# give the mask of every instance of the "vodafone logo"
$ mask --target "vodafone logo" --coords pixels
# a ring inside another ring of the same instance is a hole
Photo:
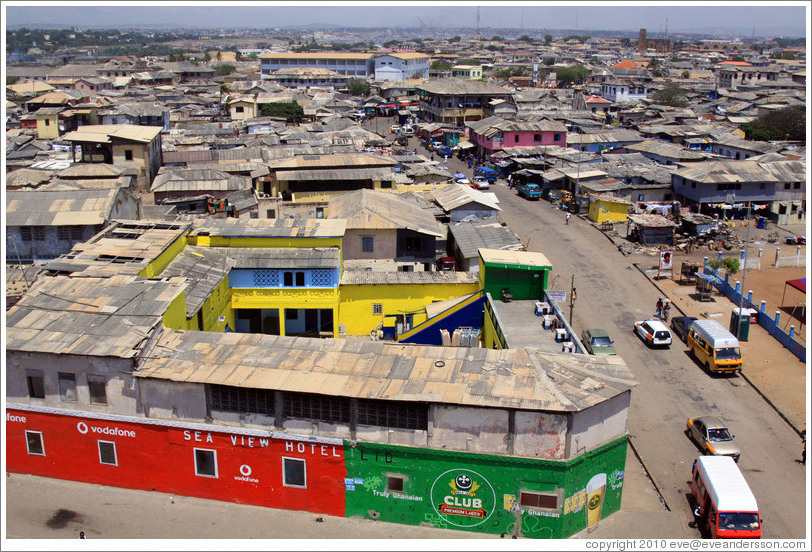
[[[234,480],[253,483],[259,483],[259,479],[249,477],[252,473],[252,469],[249,465],[244,464],[239,467],[240,476],[234,476]]]
[[[79,422],[77,425],[77,430],[82,434],[87,434],[89,430],[87,425],[83,422]]]
[[[117,427],[95,426],[88,426],[84,421],[77,423],[77,429],[82,435],[90,433],[88,432],[110,436],[136,437],[136,432],[132,430],[122,429]]]
[[[251,467],[245,464],[241,466],[239,470],[242,475],[247,477],[251,475],[252,471]]]

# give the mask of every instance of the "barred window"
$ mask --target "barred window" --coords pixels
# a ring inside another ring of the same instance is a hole
[[[57,229],[57,236],[59,240],[69,240],[70,238],[70,230],[68,226],[58,226]]]
[[[71,235],[71,239],[76,240],[83,240],[83,227],[78,225],[70,227]],[[134,235],[131,239],[135,239]]]
[[[298,393],[285,393],[283,399],[283,415],[287,418],[299,418],[315,420],[330,423],[350,423],[350,402],[348,398]]]
[[[20,227],[20,232],[21,240],[24,241],[32,241],[32,232],[31,227]]]
[[[317,287],[328,287],[332,285],[331,271],[327,270],[313,270],[311,274],[311,280],[313,285]]]
[[[279,287],[279,272],[275,270],[255,270],[253,273],[253,282],[256,287]]]
[[[44,241],[45,239],[45,228],[42,226],[34,226],[33,228],[32,226],[33,236],[34,240],[39,241]]]
[[[210,385],[211,409],[224,412],[249,413],[256,413],[274,416],[274,391],[226,386],[222,385]]]
[[[373,303],[372,307],[373,315],[382,315],[383,313],[383,305],[379,303]]]
[[[358,403],[358,423],[364,425],[372,425],[381,427],[403,429],[428,430],[428,409],[426,404],[366,399],[360,399]]]

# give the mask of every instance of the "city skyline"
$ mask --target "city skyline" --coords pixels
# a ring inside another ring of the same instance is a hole
[[[301,27],[396,28],[421,27],[431,31],[477,27],[477,6],[481,28],[502,28],[536,32],[548,29],[589,30],[632,32],[646,27],[650,35],[683,33],[797,37],[806,36],[809,15],[807,5],[799,2],[774,3],[770,4],[725,2],[716,4],[654,2],[619,6],[580,3],[509,3],[496,5],[492,3],[474,3],[467,5],[438,5],[433,2],[403,2],[396,5],[372,3],[326,2],[271,2],[251,2],[246,5],[227,6],[216,3],[204,4],[142,2],[135,5],[112,5],[108,2],[87,2],[77,6],[50,5],[39,2],[8,2],[5,7],[6,27],[55,25],[110,28],[155,25],[195,28],[291,28]]]

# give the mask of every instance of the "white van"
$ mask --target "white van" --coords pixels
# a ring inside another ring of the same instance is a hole
[[[696,508],[695,514],[707,525],[711,538],[761,538],[761,519],[756,500],[743,475],[734,460],[727,456],[700,456],[694,463],[692,470],[691,491]]]

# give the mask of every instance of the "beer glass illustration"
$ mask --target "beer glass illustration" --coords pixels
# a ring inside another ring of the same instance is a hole
[[[587,527],[592,526],[600,520],[604,498],[607,478],[605,472],[594,476],[590,479],[586,486],[587,498]]]

